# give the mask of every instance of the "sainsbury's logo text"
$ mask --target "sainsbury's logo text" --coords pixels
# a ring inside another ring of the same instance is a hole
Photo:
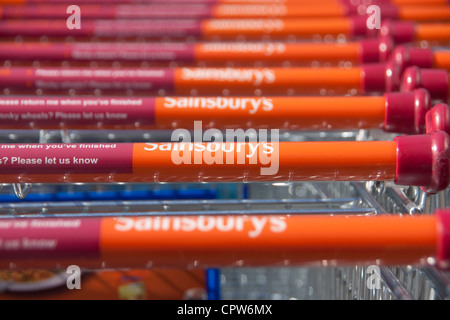
[[[138,232],[197,232],[231,232],[246,233],[249,238],[258,238],[263,232],[276,233],[285,232],[287,225],[285,221],[282,217],[243,217],[239,216],[235,217],[231,216],[225,217],[207,217],[201,216],[199,217],[154,217],[132,218],[121,217],[116,219],[115,230],[121,232],[137,231]]]
[[[166,108],[193,109],[213,109],[222,110],[226,109],[235,110],[248,110],[249,114],[255,114],[258,110],[267,111],[271,111],[274,107],[272,99],[263,97],[261,98],[246,98],[224,97],[165,97],[163,106]]]
[[[181,73],[182,79],[186,81],[192,80],[197,81],[207,81],[230,82],[251,83],[256,86],[263,84],[270,84],[276,81],[275,71],[267,68],[261,69],[249,69],[227,68],[182,68]]]

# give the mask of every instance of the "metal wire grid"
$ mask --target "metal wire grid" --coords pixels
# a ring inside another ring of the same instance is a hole
[[[353,214],[358,215],[395,213],[410,214],[423,214],[448,204],[449,192],[444,192],[434,196],[427,196],[418,188],[403,188],[383,183],[363,182],[293,182],[289,183],[193,184],[184,188],[213,188],[218,192],[220,200],[158,200],[104,201],[13,202],[0,204],[0,218],[25,216],[30,217],[112,216],[127,215],[232,214]],[[449,275],[432,267],[416,268],[410,266],[380,267],[380,287],[370,289],[367,284],[370,275],[366,266],[341,267],[323,265],[311,267],[253,268],[221,268],[221,299],[380,299],[384,300],[399,299],[448,299],[450,295]],[[147,132],[133,131],[109,132],[69,131],[19,130],[0,133],[0,143],[31,142],[87,142],[170,141],[170,134],[166,132]],[[281,132],[280,141],[355,140],[373,140],[393,137],[381,132],[360,130],[345,132]],[[62,186],[47,184],[29,185],[3,185],[2,193],[14,193],[21,198],[33,190],[40,192],[53,192]],[[77,184],[64,187],[73,192],[80,189],[95,190],[109,190],[110,185]],[[148,184],[146,188],[183,188],[176,184]],[[134,188],[133,183],[111,187]]]
[[[382,283],[380,289],[366,290],[367,275],[366,268],[358,266],[348,268],[326,267],[302,268],[284,268],[228,269],[222,271],[222,298],[226,300],[229,299],[247,299],[251,300],[258,299],[281,300],[343,300],[364,299],[393,300],[395,297],[390,289],[386,284]],[[231,282],[236,283],[235,288],[231,288],[226,282]]]
[[[378,287],[367,285],[373,273],[368,272],[368,267],[356,265],[349,267],[325,266],[301,268],[263,268],[258,270],[259,278],[255,278],[253,269],[231,268],[222,270],[222,290],[224,299],[253,299],[259,289],[264,292],[263,298],[297,299],[370,300],[374,299],[381,300],[435,300],[450,299],[450,273],[443,272],[433,267],[434,261],[429,259],[429,266],[417,268],[410,266],[379,267],[380,282]],[[344,191],[344,195],[349,192],[359,192],[359,206],[371,208],[374,214],[398,213],[405,214],[425,214],[441,207],[445,207],[450,195],[448,191],[432,196],[427,196],[418,188],[405,188],[389,186],[378,183],[351,183],[350,186],[329,184],[318,187],[318,194],[325,188],[334,193],[334,197],[339,195],[339,190]],[[261,274],[266,274],[266,279],[273,277],[278,280],[267,280],[263,283]],[[281,279],[290,279],[287,282]]]

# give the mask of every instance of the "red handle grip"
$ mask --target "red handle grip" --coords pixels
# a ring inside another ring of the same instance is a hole
[[[450,135],[450,107],[446,104],[437,104],[430,110],[426,114],[426,132],[431,133],[437,131],[442,131],[446,132]]]
[[[410,91],[419,88],[423,88],[427,90],[430,94],[432,100],[446,103],[448,101],[449,81],[449,75],[447,70],[441,69],[423,69],[416,66],[412,66],[407,68],[404,72],[402,76],[401,86],[400,87],[401,91]]]
[[[427,135],[407,136],[401,136],[394,138],[397,144],[396,183],[403,185],[417,185],[423,187],[428,193],[435,193],[446,189],[450,181],[450,172],[449,155],[450,138],[448,134],[442,131],[437,131]]]

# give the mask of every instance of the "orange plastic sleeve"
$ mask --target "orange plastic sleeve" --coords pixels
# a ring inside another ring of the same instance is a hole
[[[440,243],[444,240],[440,231],[442,224],[436,216],[396,216],[378,215],[358,216],[300,215],[296,216],[274,215],[227,216],[223,215],[200,216],[180,214],[176,216],[129,216],[110,218],[47,218],[48,225],[40,223],[35,219],[21,218],[19,224],[17,219],[2,219],[0,226],[0,239],[3,244],[10,240],[39,239],[45,243],[50,243],[53,247],[10,247],[0,246],[0,268],[9,268],[12,264],[20,269],[26,266],[51,268],[72,265],[75,260],[81,268],[116,267],[193,267],[242,265],[300,265],[325,262],[344,264],[362,263],[367,264],[419,264],[429,257],[437,257]]]
[[[351,69],[331,68],[262,68],[237,68],[233,69],[221,68],[213,69],[191,68],[180,68],[176,69],[174,75],[175,91],[179,94],[193,89],[198,89],[202,92],[207,91],[213,92],[218,89],[230,88],[250,94],[253,89],[260,88],[266,90],[265,92],[275,91],[283,89],[292,89],[308,93],[314,93],[324,88],[346,91],[354,89],[358,92],[361,87],[361,68],[356,67]]]
[[[312,1],[310,0],[219,0],[216,2],[226,4],[241,4],[239,3],[246,4],[269,4],[273,3],[280,4],[286,3],[287,4],[292,4],[294,5],[299,4],[310,5]],[[333,0],[316,0],[315,3],[326,4],[334,4],[339,1]]]
[[[112,144],[107,150],[105,144],[91,144],[89,148],[76,144],[54,144],[50,145],[24,144],[25,148],[2,147],[2,161],[0,179],[1,183],[50,182],[70,183],[81,182],[197,182],[244,181],[324,181],[333,180],[347,181],[376,180],[394,180],[396,167],[397,146],[395,141],[339,142],[265,142],[253,143],[235,142],[195,143],[202,137],[196,137],[194,131],[193,143],[132,143]]]
[[[445,0],[391,0],[392,3],[398,5],[424,5],[422,4],[431,5],[447,5],[449,1]]]
[[[318,60],[331,61],[346,61],[357,62],[359,58],[359,44],[355,42],[348,42],[343,44],[329,43],[289,43],[273,42],[271,43],[259,43],[255,44],[249,43],[245,44],[233,43],[217,44],[213,43],[199,44],[195,46],[194,52],[196,61],[225,61],[229,60],[242,61],[265,61],[270,60],[295,61],[302,61],[309,62]]]
[[[59,129],[63,128],[72,129],[172,129],[181,128],[192,129],[195,121],[200,121],[205,128],[225,129],[240,126],[244,128],[299,129],[303,130],[308,129],[342,129],[353,130],[357,129],[382,128],[386,118],[386,98],[375,96],[300,96],[290,97],[268,96],[197,96],[193,97],[179,96],[156,97],[152,98],[140,97],[120,101],[114,98],[102,97],[103,100],[86,98],[82,98],[82,106],[74,98],[63,102],[63,106],[59,105],[62,100],[51,96],[39,97],[28,96],[21,98],[0,98],[0,104],[5,117],[0,120],[0,129],[21,129],[32,128]],[[30,115],[39,115],[40,119],[30,118]],[[75,102],[70,107],[66,106],[67,102]],[[18,105],[23,105],[18,111]]]
[[[389,216],[363,217],[295,216],[289,217],[263,216],[241,217],[154,217],[103,219],[100,234],[101,253],[104,260],[120,262],[126,256],[128,261],[138,261],[143,264],[151,261],[153,265],[189,265],[194,263],[198,266],[231,264],[239,260],[245,265],[272,264],[276,262],[291,264],[329,260],[341,262],[359,262],[378,259],[385,263],[417,263],[427,257],[436,255],[437,235],[436,218],[431,216],[419,217],[393,217]]]
[[[223,4],[215,5],[212,10],[212,18],[263,18],[273,17],[286,18],[303,18],[326,17],[343,17],[346,13],[346,8],[343,6],[336,3],[327,3],[326,5],[313,3],[293,4],[295,3],[281,4],[267,4],[263,3],[247,4]]]
[[[448,41],[450,38],[450,23],[420,23],[416,25],[415,32],[415,37],[417,41],[425,40],[434,41],[432,40],[441,41]]]
[[[396,142],[388,141],[386,142],[283,142],[278,144],[272,143],[252,143],[252,152],[248,144],[238,143],[210,144],[210,149],[206,151],[201,150],[208,144],[202,143],[194,144],[192,151],[188,149],[192,144],[178,144],[177,146],[185,145],[183,152],[178,150],[174,151],[174,144],[134,144],[133,153],[133,175],[156,181],[210,181],[279,180],[393,180],[395,176],[396,156]],[[270,170],[270,174],[262,175],[262,168]]]
[[[450,20],[450,7],[446,5],[444,6],[428,6],[422,5],[424,6],[412,6],[400,7],[398,8],[399,18],[403,20],[425,21],[429,21]]]
[[[192,128],[195,121],[202,121],[202,126],[216,128],[226,128],[238,123],[245,127],[289,128],[294,129],[344,129],[367,128],[383,128],[385,116],[385,97],[165,97],[156,99],[155,106],[155,127],[160,129],[177,127],[182,128]]]
[[[450,69],[450,51],[442,51],[436,50],[433,54],[434,61],[434,65],[436,68],[445,69]]]
[[[0,4],[15,5],[20,5],[26,3],[26,0],[0,0]]]
[[[208,38],[216,36],[223,37],[235,37],[240,35],[251,38],[256,36],[259,37],[264,34],[276,36],[281,36],[285,37],[291,35],[298,37],[302,37],[311,38],[315,35],[331,35],[336,36],[341,34],[350,35],[351,27],[351,23],[349,19],[345,18],[318,18],[316,19],[249,19],[245,20],[235,19],[212,19],[203,21],[201,26],[203,35]]]

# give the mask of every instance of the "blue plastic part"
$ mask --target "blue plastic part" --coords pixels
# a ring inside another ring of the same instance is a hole
[[[220,300],[221,298],[220,277],[220,269],[206,269],[206,286],[207,296],[208,300]]]
[[[136,189],[134,190],[116,190],[118,189],[99,191],[91,191],[88,189],[84,191],[72,191],[65,188],[60,188],[58,192],[34,193],[30,193],[23,199],[18,199],[14,193],[8,193],[0,194],[0,203],[28,202],[59,201],[74,201],[113,200],[139,200],[152,199],[156,200],[199,199],[216,199],[220,197],[220,191],[215,188],[208,189],[192,187],[193,188],[177,190],[176,188],[166,188],[155,190]]]
[[[176,190],[176,198],[187,199],[210,199],[216,196],[215,195],[215,194],[206,189],[184,189],[180,190]]]
[[[118,200],[119,196],[119,193],[115,191],[92,191],[87,193],[87,198],[90,200]]]
[[[128,191],[123,191],[119,192],[119,197],[124,200],[137,200],[148,199],[152,197],[152,193],[148,191],[144,190],[131,190],[133,191],[126,190]]]
[[[54,195],[50,193],[30,193],[23,199],[18,201],[35,202],[50,201],[54,200]]]
[[[57,194],[56,192],[55,199],[58,201],[85,201],[87,198],[87,196],[85,192],[58,192]]]
[[[152,198],[157,199],[171,200],[176,198],[175,194],[173,190],[163,189],[159,190],[153,190],[152,193]]]
[[[208,199],[217,199],[218,195],[216,190],[210,189],[212,190],[206,190],[206,194],[205,198]]]
[[[243,191],[242,198],[244,199],[248,199],[249,197],[249,185],[246,183],[244,183],[242,187],[243,187],[242,193]]]
[[[19,199],[18,199],[16,195],[12,194],[0,194],[0,202],[17,202],[21,200]]]

